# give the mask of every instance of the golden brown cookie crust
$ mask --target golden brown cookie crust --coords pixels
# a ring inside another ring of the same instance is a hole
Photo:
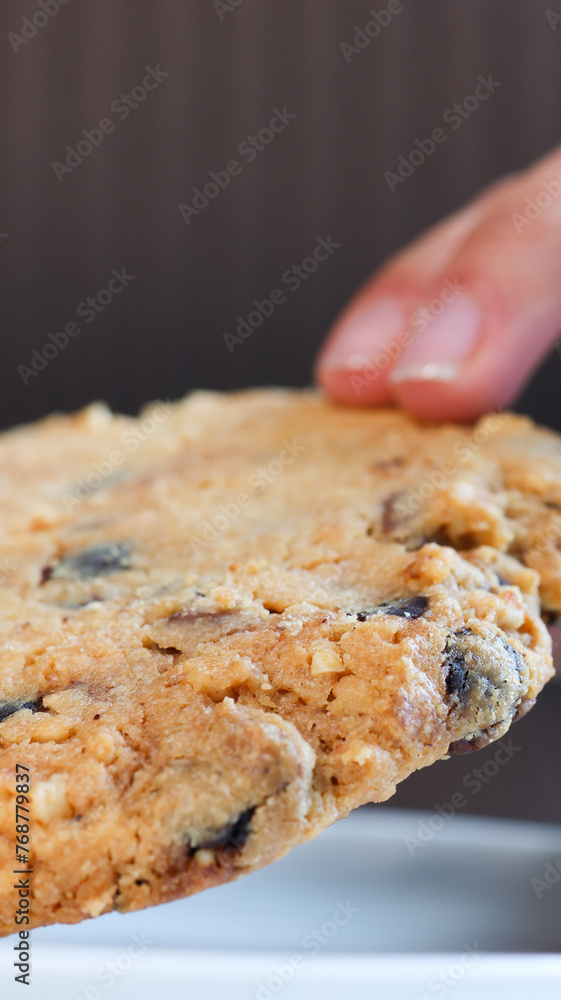
[[[491,414],[474,427],[422,426],[397,410],[361,411],[336,407],[312,392],[261,390],[228,395],[197,393],[174,405],[155,404],[133,421],[96,406],[71,417],[57,416],[0,438],[0,932],[14,932],[15,764],[29,766],[31,777],[32,926],[79,920],[115,909],[132,910],[204,889],[266,864],[364,802],[385,800],[408,774],[454,752],[465,752],[498,738],[527,710],[552,673],[549,637],[540,615],[539,586],[548,616],[561,614],[561,529],[561,445],[558,437],[517,416]]]

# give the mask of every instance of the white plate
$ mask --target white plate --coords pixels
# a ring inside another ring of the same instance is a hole
[[[270,1000],[281,993],[286,1000],[373,997],[390,1000],[436,998],[453,987],[453,1000],[525,997],[561,998],[561,876],[549,886],[544,875],[561,857],[561,829],[533,824],[399,812],[371,808],[359,811],[272,866],[239,881],[181,901],[126,916],[113,914],[72,927],[59,926],[33,931],[33,986],[41,1000],[99,1000],[109,994],[111,998],[185,997],[208,1000]],[[13,984],[13,936],[0,944],[2,1000],[22,996],[20,984]]]

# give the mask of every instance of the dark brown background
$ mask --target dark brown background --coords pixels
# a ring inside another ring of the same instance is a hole
[[[0,232],[9,234],[0,244],[1,360],[0,427],[35,418],[55,408],[72,409],[98,397],[131,412],[152,397],[176,398],[192,387],[229,388],[257,383],[306,384],[315,352],[331,321],[356,286],[391,252],[499,174],[522,167],[561,140],[561,25],[555,32],[544,17],[554,0],[404,0],[404,11],[348,65],[339,48],[386,3],[356,0],[245,0],[221,21],[210,0],[72,0],[16,54],[5,37],[38,9],[36,0],[11,0],[0,9],[0,85],[1,101]],[[561,688],[551,688],[531,715],[516,726],[516,737],[526,748],[470,802],[470,810],[560,820],[559,777],[561,762]],[[266,297],[286,269],[310,253],[317,237],[331,234],[342,248],[231,356],[221,335],[251,310],[251,299]],[[268,123],[273,107],[285,106],[298,118],[188,227],[177,206],[235,155],[239,142]],[[15,369],[74,315],[77,304],[106,285],[111,269],[125,267],[137,280],[26,387]],[[444,110],[473,92],[479,74],[492,74],[503,86],[392,195],[382,174],[442,122]],[[76,171],[59,184],[50,165],[109,113],[111,101],[141,81],[147,64],[159,65],[172,75],[121,123]],[[393,803],[428,807],[449,797],[467,771],[485,762],[485,753],[439,765],[407,782]],[[561,358],[554,352],[519,405],[560,429]]]

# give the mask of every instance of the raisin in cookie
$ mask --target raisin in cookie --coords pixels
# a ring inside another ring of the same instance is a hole
[[[529,708],[552,672],[549,637],[541,617],[539,588],[548,619],[561,614],[561,445],[557,436],[513,415],[492,415],[472,427],[419,425],[399,411],[339,409],[312,392],[264,390],[225,396],[200,392],[173,406],[156,404],[135,420],[110,414],[101,406],[14,430],[0,441],[0,932],[15,931],[15,765],[29,767],[31,808],[30,859],[32,867],[31,925],[79,921],[112,910],[131,911],[225,882],[277,858],[362,803],[387,799],[410,772],[453,753],[465,753],[498,738]]]

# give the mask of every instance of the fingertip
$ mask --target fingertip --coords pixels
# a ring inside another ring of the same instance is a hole
[[[426,421],[471,423],[485,413],[502,409],[510,400],[502,390],[493,392],[489,386],[483,386],[475,381],[452,380],[448,382],[429,379],[418,380],[412,379],[400,383],[394,386],[395,399],[398,404],[418,419]]]
[[[396,353],[395,344],[398,337],[406,327],[406,318],[402,304],[398,299],[386,296],[361,296],[337,320],[316,362],[315,378],[330,396],[340,402],[352,405],[380,405],[390,402],[393,394],[388,382],[388,375]]]
[[[315,372],[315,380],[334,401],[348,405],[360,406],[377,405],[386,405],[392,400],[393,396],[386,373],[376,368],[370,363],[365,361],[354,366],[350,362],[346,365],[334,365],[318,363]]]

